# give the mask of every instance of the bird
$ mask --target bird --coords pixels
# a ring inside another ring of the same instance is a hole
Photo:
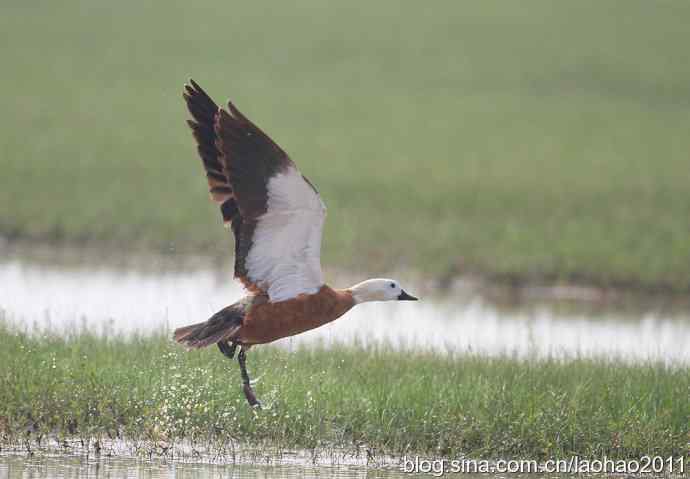
[[[369,279],[344,289],[334,289],[324,282],[320,258],[323,226],[326,216],[326,207],[313,183],[303,176],[286,152],[228,101],[226,109],[218,106],[193,79],[184,85],[183,97],[192,118],[188,120],[206,176],[211,200],[219,206],[224,225],[234,234],[234,276],[245,288],[247,295],[212,315],[208,320],[176,329],[173,334],[174,340],[190,349],[202,348],[216,344],[222,354],[232,360],[239,346],[238,360],[244,395],[251,408],[262,408],[254,392],[246,365],[247,353],[251,347],[305,332],[336,320],[356,305],[372,301],[417,301],[416,297],[407,293],[396,280],[383,278]]]

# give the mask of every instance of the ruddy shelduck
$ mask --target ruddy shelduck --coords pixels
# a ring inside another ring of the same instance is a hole
[[[247,289],[249,295],[219,311],[206,321],[174,330],[174,339],[189,348],[200,348],[216,344],[224,355],[232,359],[239,344],[238,359],[246,398],[251,407],[261,407],[252,389],[246,366],[246,351],[253,345],[267,343],[313,329],[337,319],[357,304],[370,301],[417,300],[402,289],[399,282],[391,279],[370,279],[346,289],[333,289],[324,283],[320,260],[321,238],[327,209],[314,185],[302,175],[288,155],[230,102],[227,110],[218,107],[199,85],[192,80],[184,88],[184,98],[193,120],[188,120],[205,170],[211,198],[220,208],[224,224],[233,231],[235,239],[234,275]]]

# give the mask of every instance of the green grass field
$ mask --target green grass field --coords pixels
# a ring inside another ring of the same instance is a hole
[[[186,125],[181,92],[183,82],[191,75],[221,102],[231,95],[237,105],[275,138],[319,187],[329,208],[324,247],[324,263],[376,273],[409,268],[435,276],[464,268],[503,278],[565,280],[686,291],[690,288],[690,67],[686,56],[690,38],[690,3],[679,1],[498,2],[327,2],[308,0],[296,4],[268,2],[82,1],[28,3],[10,0],[3,3],[0,27],[2,133],[0,137],[0,234],[13,238],[107,242],[125,250],[139,246],[190,252],[231,250],[215,209],[207,200],[201,167]]]
[[[443,357],[396,352],[385,347],[369,348],[303,349],[290,353],[270,346],[251,351],[248,360],[251,373],[261,379],[254,389],[268,407],[257,414],[247,406],[241,392],[238,367],[214,349],[190,353],[172,344],[166,335],[143,338],[101,338],[79,331],[66,338],[54,335],[28,336],[0,323],[0,445],[37,442],[40,437],[98,439],[118,437],[136,441],[173,443],[184,440],[215,449],[233,442],[292,448],[352,448],[362,443],[377,454],[421,453],[441,456],[549,458],[577,454],[588,457],[637,458],[643,455],[687,456],[690,370],[650,363],[634,365],[574,358],[570,361],[520,361],[509,358],[488,359],[469,355]]]

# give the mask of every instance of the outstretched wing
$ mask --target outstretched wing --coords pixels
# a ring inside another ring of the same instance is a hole
[[[229,102],[227,111],[218,107],[196,83],[192,81],[185,88],[184,96],[194,120],[190,122],[206,172],[211,198],[220,204],[224,222],[231,225],[235,238],[235,276],[249,289],[255,292],[266,292],[272,302],[283,301],[304,293],[315,294],[324,283],[320,263],[320,251],[322,232],[326,209],[316,189],[300,172],[284,151]]]

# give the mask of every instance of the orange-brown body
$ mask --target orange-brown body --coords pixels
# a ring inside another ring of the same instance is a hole
[[[270,303],[264,295],[256,296],[247,310],[241,326],[232,336],[232,340],[244,345],[263,344],[307,331],[328,323],[340,317],[355,305],[352,293],[348,290],[335,290],[324,284],[316,294],[303,294],[286,301]]]

